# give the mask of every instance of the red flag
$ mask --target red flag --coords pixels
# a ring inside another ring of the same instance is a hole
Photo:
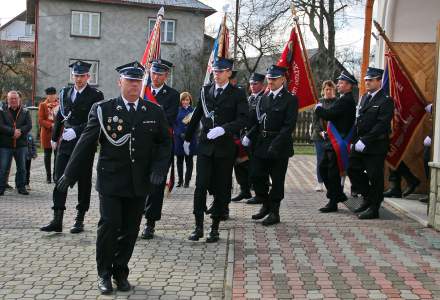
[[[299,101],[298,106],[300,111],[304,110],[316,104],[313,88],[314,89],[312,82],[309,77],[308,71],[300,43],[300,39],[296,30],[296,25],[292,30],[289,40],[284,49],[280,58],[277,63],[278,66],[286,67],[288,69],[286,77],[289,91],[297,96]]]
[[[424,117],[426,116],[424,108],[426,104],[423,98],[412,85],[406,73],[399,64],[395,54],[388,52],[386,56],[388,63],[390,90],[390,95],[393,99],[395,106],[395,111],[393,121],[393,130],[390,143],[390,150],[387,156],[387,161],[393,168],[397,168],[401,161],[410,142],[418,128],[423,122]]]

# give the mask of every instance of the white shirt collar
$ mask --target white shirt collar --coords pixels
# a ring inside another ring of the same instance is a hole
[[[122,100],[123,100],[127,110],[128,111],[130,110],[130,106],[129,103],[133,103],[134,102],[131,102],[127,100],[121,95]],[[139,104],[139,99],[137,99],[134,103],[134,107],[136,111],[137,110],[138,102]]]
[[[370,98],[372,98],[381,90],[379,89],[377,90],[376,91],[372,93],[367,93],[373,97]]]
[[[281,86],[280,88],[274,91],[271,90],[269,93],[270,96],[271,92],[273,94],[273,98],[277,98],[276,97],[283,88],[285,86]]]
[[[76,99],[77,94],[80,93],[78,94],[82,93],[87,86],[87,83],[81,90],[77,90],[76,87],[77,86],[74,86],[73,91],[71,97],[72,101],[75,101]]]
[[[153,87],[155,86],[151,85],[151,90],[153,91],[154,90],[156,95],[157,95],[164,85],[163,83],[162,86],[158,87]]]
[[[216,82],[215,87],[216,91],[218,88],[222,88],[223,90],[224,91],[228,85],[229,83],[230,82],[226,82],[223,86],[219,86]]]

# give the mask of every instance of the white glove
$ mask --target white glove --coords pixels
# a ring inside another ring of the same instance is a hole
[[[431,146],[431,139],[428,135],[424,140],[423,142],[424,146],[428,147]]]
[[[359,152],[363,152],[363,151],[365,148],[366,147],[364,143],[360,140],[355,144],[355,151]]]
[[[322,107],[323,106],[322,103],[318,103],[316,104],[314,109],[316,110],[318,107]]]
[[[76,138],[76,134],[74,130],[75,129],[70,128],[66,128],[68,129],[65,129],[62,135],[62,138],[67,141],[70,141]]]
[[[52,140],[50,142],[52,150],[56,150],[57,146],[57,142],[56,142]]]
[[[323,137],[321,138],[325,140],[326,138],[326,132],[325,131],[321,131],[320,134],[320,136]]]
[[[216,139],[216,138],[225,134],[225,130],[221,127],[220,126],[213,128],[208,132],[207,137],[209,139]]]
[[[241,141],[241,143],[244,147],[248,147],[251,143],[250,139],[246,136],[244,136]]]
[[[425,110],[427,113],[431,113],[432,111],[432,104],[427,104],[429,105],[425,106]]]
[[[188,157],[190,154],[190,142],[186,141],[184,141],[183,146],[184,152]]]

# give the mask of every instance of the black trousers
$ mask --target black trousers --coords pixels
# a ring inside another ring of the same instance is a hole
[[[246,193],[250,193],[250,186],[251,188],[249,171],[250,165],[250,160],[248,160],[234,165],[234,170],[236,179],[240,187],[241,192]]]
[[[160,185],[152,185],[150,194],[147,197],[145,205],[145,219],[150,220],[157,221],[161,219],[162,210],[164,197],[164,193],[166,184],[166,178]],[[172,154],[167,171],[167,173],[172,163],[174,163],[174,157]]]
[[[94,155],[90,158],[90,162],[88,165],[84,165],[82,169],[81,175],[78,180],[78,203],[76,207],[78,211],[84,212],[88,211],[90,204],[90,198],[92,183],[93,161]],[[70,155],[63,153],[57,153],[56,157],[55,170],[55,180],[58,180],[63,174],[68,162]],[[65,203],[66,205],[67,192],[60,192],[55,185],[53,192],[53,210],[65,210],[66,208]]]
[[[395,182],[397,187],[400,188],[401,181],[402,177],[403,177],[408,184],[416,184],[420,181],[419,180],[411,171],[406,164],[402,161],[401,161],[396,170],[394,170],[390,169],[389,181]]]
[[[365,201],[367,201],[373,209],[379,209],[384,197],[383,198],[384,186],[384,163],[386,154],[364,154],[353,151],[350,153],[348,173],[350,180],[358,192],[363,195]]]
[[[30,183],[30,174],[32,159],[26,159],[26,185],[29,185]]]
[[[285,177],[287,170],[289,157],[282,157],[275,159],[269,159],[253,156],[251,162],[251,173],[250,178],[257,196],[268,199],[269,203],[280,203],[284,196],[284,191]],[[268,177],[270,177],[272,184],[270,191],[269,192]]]
[[[100,206],[100,219],[98,225],[96,248],[96,257],[98,276],[106,278],[113,276],[120,276],[127,279],[129,271],[128,263],[132,255],[138,234],[145,202],[145,197],[119,197],[99,194]]]
[[[207,156],[200,153],[197,157],[197,163],[196,186],[194,196],[194,206],[193,213],[197,216],[202,216],[206,210],[206,199],[208,190],[214,195],[213,210],[211,214],[211,218],[219,218],[224,212],[225,205],[230,201],[231,195],[231,180],[234,161],[234,157],[223,157]]]
[[[336,152],[332,149],[325,149],[323,157],[319,164],[319,171],[324,183],[327,190],[327,197],[330,201],[335,203],[346,198],[341,183],[341,179],[338,166]]]
[[[189,184],[190,181],[192,176],[193,166],[193,157],[192,155],[186,156],[188,155],[176,155],[177,160],[176,161],[178,176],[178,182],[181,183],[185,182],[185,184]],[[185,160],[186,169],[185,176],[184,178],[183,174],[183,164]]]
[[[47,178],[51,178],[52,174],[56,174],[55,173],[55,164],[56,154],[56,150],[53,150],[50,148],[46,149],[44,149],[44,162]],[[51,162],[52,152],[54,152],[54,164],[53,173],[52,173]]]
[[[426,177],[429,181],[430,177],[430,169],[428,164],[431,159],[431,146],[424,146],[424,155],[423,153],[424,161],[424,169]]]

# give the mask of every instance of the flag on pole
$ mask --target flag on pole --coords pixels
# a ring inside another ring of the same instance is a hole
[[[386,55],[388,72],[386,72],[383,81],[389,83],[389,87],[390,95],[393,99],[395,106],[395,111],[393,119],[392,134],[390,144],[390,151],[388,152],[386,160],[393,168],[397,168],[403,158],[405,153],[413,138],[415,133],[425,117],[425,100],[412,85],[410,80],[404,70],[399,64],[396,54],[389,51]]]
[[[298,26],[294,26],[291,32],[289,40],[285,46],[280,58],[277,63],[277,65],[288,69],[286,76],[288,90],[297,96],[299,101],[298,106],[299,110],[301,111],[314,106],[317,100],[315,96],[313,82],[309,73],[308,63],[305,58],[307,56],[302,52],[307,50],[301,48],[301,43],[298,32]]]
[[[226,25],[226,12],[218,31],[216,39],[215,39],[212,52],[208,61],[206,73],[204,81],[204,85],[211,83],[212,66],[216,60],[220,57],[229,58],[229,30]]]
[[[164,9],[162,6],[158,12],[156,21],[147,41],[146,47],[140,63],[144,66],[145,70],[144,78],[143,83],[143,87],[141,93],[141,98],[153,102],[157,104],[157,100],[151,91],[151,87],[150,68],[152,60],[160,58],[161,34],[161,23],[163,19],[164,15]]]

